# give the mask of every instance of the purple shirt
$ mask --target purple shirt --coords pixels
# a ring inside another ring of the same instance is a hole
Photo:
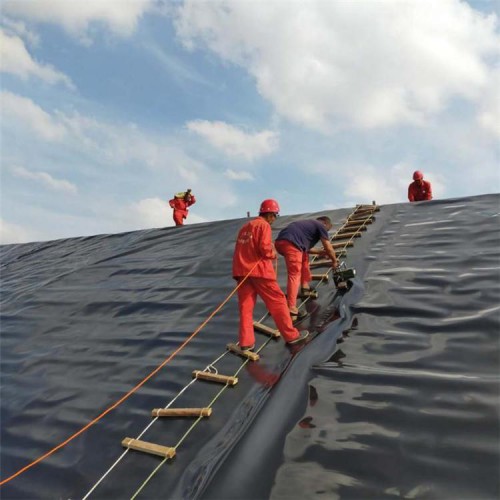
[[[286,240],[290,242],[302,251],[306,252],[316,245],[320,239],[329,239],[328,233],[323,223],[317,220],[303,220],[290,223],[287,227],[280,231],[276,240]]]

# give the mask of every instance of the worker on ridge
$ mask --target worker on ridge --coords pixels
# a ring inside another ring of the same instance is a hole
[[[408,193],[408,198],[410,202],[432,200],[432,190],[430,182],[424,180],[422,172],[417,170],[413,174],[413,182],[409,184]]]
[[[309,265],[309,254],[328,256],[334,269],[338,266],[338,261],[333,247],[329,238],[328,232],[332,227],[332,223],[329,217],[321,216],[316,219],[296,221],[291,223],[279,233],[275,242],[276,249],[285,259],[288,277],[287,282],[287,303],[293,320],[302,318],[296,304],[300,288],[300,297],[305,298],[311,295],[310,282],[312,278]],[[324,249],[314,248],[318,241],[322,243]]]
[[[182,226],[184,223],[184,219],[186,219],[188,214],[188,208],[196,202],[195,196],[192,194],[191,189],[187,189],[186,192],[183,192],[175,194],[173,199],[169,200],[170,207],[174,209],[173,214],[173,219],[176,226]]]
[[[239,340],[240,348],[244,350],[252,350],[255,345],[255,336],[253,322],[253,312],[258,294],[262,298],[277,327],[287,344],[297,344],[305,340],[310,333],[306,330],[300,332],[293,326],[285,296],[278,284],[273,262],[277,257],[272,241],[271,224],[276,220],[280,209],[278,203],[272,199],[266,199],[261,204],[258,217],[245,224],[240,230],[237,237],[233,258],[233,277],[240,283],[244,277],[251,273],[238,289],[238,297],[240,318],[239,331]]]

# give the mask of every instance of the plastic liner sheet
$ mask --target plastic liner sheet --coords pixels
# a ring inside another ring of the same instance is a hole
[[[139,491],[138,498],[394,498],[494,498],[499,496],[499,312],[500,276],[499,195],[384,206],[345,260],[358,271],[350,292],[337,294],[332,282],[318,287],[320,298],[305,305],[310,313],[302,325],[319,334],[303,348],[290,350],[281,340],[268,342],[258,363],[247,363],[239,373],[239,383],[217,397],[212,416],[199,422],[189,433],[193,419],[157,420],[141,439],[169,446],[179,445],[176,458],[157,469],[162,458],[129,451],[90,494],[89,498],[129,498]],[[127,392],[177,348],[235,287],[230,275],[235,236],[244,219],[188,226],[2,247],[1,358],[1,474],[2,480],[67,438]],[[235,297],[176,357],[132,396],[64,448],[5,485],[0,491],[2,498],[83,498],[123,452],[121,439],[136,436],[151,422],[150,409],[167,405],[191,380],[191,370],[205,368],[224,353],[226,343],[237,340],[238,314]],[[218,395],[222,386],[197,381],[188,386],[174,405],[180,407],[202,407]],[[214,364],[220,373],[233,374],[242,366],[242,359],[227,353]],[[322,214],[281,217],[273,228],[275,234],[290,221]],[[351,209],[325,212],[339,225]],[[279,264],[280,284],[286,285],[283,260]],[[265,317],[264,306],[258,303],[255,319]],[[258,336],[258,347],[268,340]]]

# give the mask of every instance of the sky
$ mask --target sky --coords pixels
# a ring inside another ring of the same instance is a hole
[[[500,192],[500,0],[415,0],[213,0],[209,1],[111,0],[2,0],[0,7],[0,131],[1,137],[0,244],[18,243],[173,226],[168,199],[190,187],[197,200],[187,219],[188,224],[256,215],[261,200],[274,197],[281,206],[281,215],[317,212],[367,203],[389,204],[407,201],[407,188],[414,170],[420,169],[433,186],[434,198],[450,198]]]

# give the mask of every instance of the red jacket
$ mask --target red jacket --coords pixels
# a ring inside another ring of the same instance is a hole
[[[258,261],[259,262],[249,276],[253,277],[271,279],[276,279],[276,273],[273,265],[273,261],[277,256],[272,241],[272,235],[271,226],[266,220],[261,217],[257,218],[245,224],[240,230],[237,237],[233,258],[233,278],[245,277]]]
[[[412,182],[409,186],[408,191],[408,198],[410,202],[418,201],[431,200],[432,198],[432,190],[430,182],[423,180],[421,185],[416,181]]]
[[[170,207],[174,209],[174,210],[181,211],[182,215],[186,215],[187,217],[188,211],[188,207],[192,205],[196,202],[194,195],[191,195],[191,199],[188,201],[182,198],[174,198],[170,200],[169,199],[169,203]]]

